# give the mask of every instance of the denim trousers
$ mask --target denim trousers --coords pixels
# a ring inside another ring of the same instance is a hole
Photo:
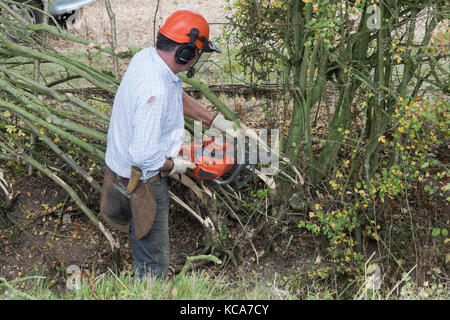
[[[134,260],[134,267],[135,279],[140,280],[145,276],[150,275],[159,278],[165,279],[168,273],[170,252],[169,247],[168,219],[169,211],[169,204],[168,181],[168,177],[162,177],[151,184],[157,205],[156,208],[156,216],[152,227],[147,236],[139,240],[136,240],[134,230],[133,222],[131,222],[130,233],[130,238]]]

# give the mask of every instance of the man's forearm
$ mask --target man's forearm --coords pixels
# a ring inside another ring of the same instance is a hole
[[[184,114],[194,120],[201,121],[203,125],[204,125],[208,127],[212,124],[211,123],[214,118],[214,114],[209,111],[201,106],[192,98],[187,94],[184,91],[182,97]]]

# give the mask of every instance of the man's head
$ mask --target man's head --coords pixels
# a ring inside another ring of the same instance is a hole
[[[160,26],[157,38],[156,48],[165,52],[175,52],[175,62],[180,65],[185,67],[183,71],[190,70],[193,65],[198,59],[203,52],[221,52],[209,38],[209,26],[206,20],[200,14],[187,10],[178,10],[171,14],[166,20],[162,26]]]

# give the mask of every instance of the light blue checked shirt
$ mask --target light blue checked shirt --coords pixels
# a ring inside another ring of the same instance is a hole
[[[132,58],[115,97],[107,138],[106,163],[112,171],[122,177],[129,178],[131,173],[131,165],[137,166],[144,172],[141,179],[145,180],[157,174],[167,158],[178,156],[184,136],[184,117],[182,103],[182,82],[169,68],[157,53],[155,48],[146,48],[139,52]]]

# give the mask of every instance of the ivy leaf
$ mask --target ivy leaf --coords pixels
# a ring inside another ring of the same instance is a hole
[[[434,228],[432,231],[432,236],[436,236],[435,237],[439,235],[441,233],[441,229],[439,228]]]

